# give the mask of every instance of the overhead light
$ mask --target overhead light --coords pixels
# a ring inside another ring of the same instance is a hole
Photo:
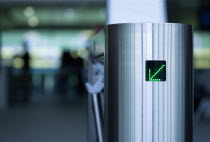
[[[69,9],[65,9],[64,12],[64,16],[67,18],[75,18],[75,9],[71,8],[67,8]]]
[[[106,9],[105,8],[101,8],[99,11],[99,15],[102,17],[106,16]]]
[[[36,16],[32,16],[34,17],[29,18],[28,22],[29,26],[34,27],[38,26],[39,22],[38,18]]]
[[[30,6],[29,6],[25,8],[24,13],[25,16],[30,17],[34,15],[34,8]]]

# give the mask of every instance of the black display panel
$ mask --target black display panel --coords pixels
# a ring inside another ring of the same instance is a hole
[[[146,63],[146,81],[166,81],[166,61],[160,60],[147,60]]]

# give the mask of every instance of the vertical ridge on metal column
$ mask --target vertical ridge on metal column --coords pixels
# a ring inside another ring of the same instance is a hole
[[[112,124],[109,132],[111,137],[109,142],[185,142],[185,136],[187,128],[189,128],[190,123],[184,119],[188,118],[185,113],[190,114],[189,108],[192,94],[186,94],[188,93],[193,93],[190,91],[192,84],[187,85],[187,78],[192,79],[191,64],[189,57],[191,57],[190,53],[186,52],[191,46],[186,36],[190,29],[189,25],[165,23],[138,23],[134,24],[126,24],[112,25],[108,26],[109,40],[108,54],[110,59],[108,60],[109,76],[109,100],[111,103],[109,112],[115,116],[109,114],[109,119],[116,123],[108,122]],[[146,72],[145,63],[148,60],[166,60],[166,82],[153,82],[144,80]],[[112,133],[111,129],[117,131],[117,133]],[[186,61],[190,63],[186,65]],[[117,115],[119,117],[112,118]],[[117,106],[113,104],[117,103]]]

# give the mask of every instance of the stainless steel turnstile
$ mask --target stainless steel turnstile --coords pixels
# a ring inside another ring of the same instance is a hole
[[[192,142],[193,120],[193,83],[192,30],[192,26],[183,24],[167,23],[129,23],[125,24],[118,24],[108,25],[105,30],[104,43],[107,46],[96,47],[97,40],[93,43],[91,60],[97,59],[99,53],[95,51],[103,51],[102,57],[105,64],[105,79],[104,106],[104,121],[102,121],[103,141],[106,142]],[[93,142],[97,141],[97,131],[95,139],[89,139],[89,142]],[[89,127],[91,132],[94,127]],[[105,48],[105,51],[98,49]],[[89,103],[90,107],[93,105]]]

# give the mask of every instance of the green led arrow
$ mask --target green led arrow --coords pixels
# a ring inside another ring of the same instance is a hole
[[[164,65],[162,65],[152,76],[151,73],[151,69],[149,69],[149,81],[161,81],[161,79],[156,79],[153,77],[157,76],[158,73],[162,70],[164,70],[162,69],[166,66]]]

